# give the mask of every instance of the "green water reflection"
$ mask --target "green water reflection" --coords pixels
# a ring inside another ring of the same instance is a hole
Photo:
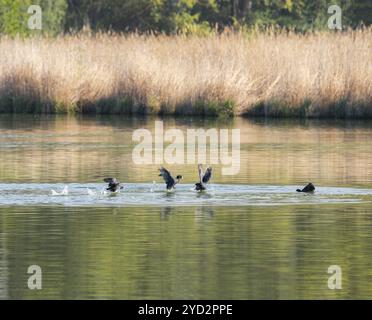
[[[251,299],[266,298],[270,299],[303,298],[371,298],[372,268],[370,257],[372,253],[371,231],[372,225],[371,206],[357,205],[342,207],[325,205],[320,208],[312,207],[272,207],[214,208],[210,207],[186,208],[136,208],[135,213],[132,208],[58,208],[54,207],[36,208],[0,208],[2,237],[1,253],[2,265],[0,282],[2,286],[1,298],[62,298],[167,299]],[[33,291],[27,288],[27,267],[34,264],[41,265],[43,272],[43,290]],[[329,290],[327,268],[334,264],[341,265],[343,273],[343,289],[338,291]]]

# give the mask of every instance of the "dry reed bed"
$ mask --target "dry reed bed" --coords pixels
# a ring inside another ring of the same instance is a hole
[[[0,112],[70,112],[131,113],[229,115],[233,112],[239,114],[275,116],[330,117],[372,117],[372,29],[339,33],[322,33],[305,35],[287,34],[226,34],[207,37],[116,35],[99,34],[94,36],[81,34],[51,38],[14,39],[0,38]]]

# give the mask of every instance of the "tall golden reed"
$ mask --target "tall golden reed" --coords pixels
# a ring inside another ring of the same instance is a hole
[[[258,115],[319,117],[323,116],[372,117],[372,28],[363,30],[334,33],[328,32],[303,35],[288,33],[258,33],[253,35],[230,33],[205,37],[187,36],[155,36],[98,34],[94,35],[81,34],[49,38],[11,39],[4,37],[0,38],[0,112],[63,112],[67,111],[113,113],[131,112],[135,113],[208,114],[229,113]]]

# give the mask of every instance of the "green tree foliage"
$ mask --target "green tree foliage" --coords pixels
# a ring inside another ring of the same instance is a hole
[[[33,0],[32,3],[40,5],[43,11],[43,32],[54,35],[62,32],[64,25],[67,12],[67,0]]]
[[[356,0],[354,0],[352,6],[350,6],[350,10],[352,15],[351,19],[354,27],[362,24],[365,25],[371,25],[372,23],[372,1]]]
[[[28,16],[27,9],[31,3],[29,0],[0,0],[0,32],[10,35],[17,35],[15,34],[26,35],[29,31],[27,25]]]
[[[117,0],[106,1],[98,0],[70,0],[68,6],[68,13],[66,28],[80,29],[87,26],[93,30],[135,31],[153,31],[170,33],[174,33],[179,31],[188,32],[195,32],[204,28],[209,29],[209,24],[207,21],[203,22],[199,22],[200,13],[193,9],[197,6],[197,0],[127,0],[123,1]]]
[[[8,34],[13,36],[18,34],[22,36],[42,33],[55,35],[63,30],[64,21],[67,11],[67,4],[66,0],[0,0],[0,33]],[[30,5],[40,5],[42,9],[42,31],[34,30],[30,30],[28,27],[28,20],[30,16],[27,12]]]
[[[138,31],[142,32],[189,33],[203,34],[215,29],[221,30],[226,27],[257,27],[264,28],[272,26],[284,27],[300,31],[327,28],[327,21],[329,17],[327,10],[332,3],[340,6],[342,10],[342,19],[344,26],[353,27],[372,24],[372,2],[367,0],[297,0],[0,0],[0,33],[27,35],[36,33],[27,29],[28,16],[27,9],[30,4],[37,4],[41,6],[43,11],[43,28],[42,33],[54,35],[65,31],[80,30],[84,27],[88,27],[94,31],[105,31],[110,30],[122,32]]]
[[[157,12],[162,4],[162,0],[112,0],[108,1],[98,0],[70,0],[68,3],[68,14],[66,22],[66,29],[80,29],[87,25],[94,30],[105,30],[128,31],[137,29],[142,31],[151,29],[156,25],[159,18]]]

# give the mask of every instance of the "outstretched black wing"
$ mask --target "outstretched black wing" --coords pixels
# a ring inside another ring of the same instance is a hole
[[[313,184],[311,183],[310,183],[301,191],[304,192],[311,192],[315,191],[315,188]]]
[[[118,182],[116,178],[105,178],[103,181],[110,184],[117,184]]]
[[[202,179],[202,183],[206,184],[210,181],[212,174],[212,168],[210,167],[208,167]]]
[[[105,177],[104,182],[108,183],[108,188],[106,190],[114,192],[118,191],[120,187],[120,182],[115,178],[106,178]]]
[[[175,180],[174,179],[171,175],[169,171],[163,167],[162,166],[159,170],[160,172],[160,176],[162,176],[166,184],[166,186],[168,190],[173,188],[175,184]]]
[[[202,183],[203,177],[203,173],[202,164],[198,164],[198,169],[199,179],[200,183]]]

